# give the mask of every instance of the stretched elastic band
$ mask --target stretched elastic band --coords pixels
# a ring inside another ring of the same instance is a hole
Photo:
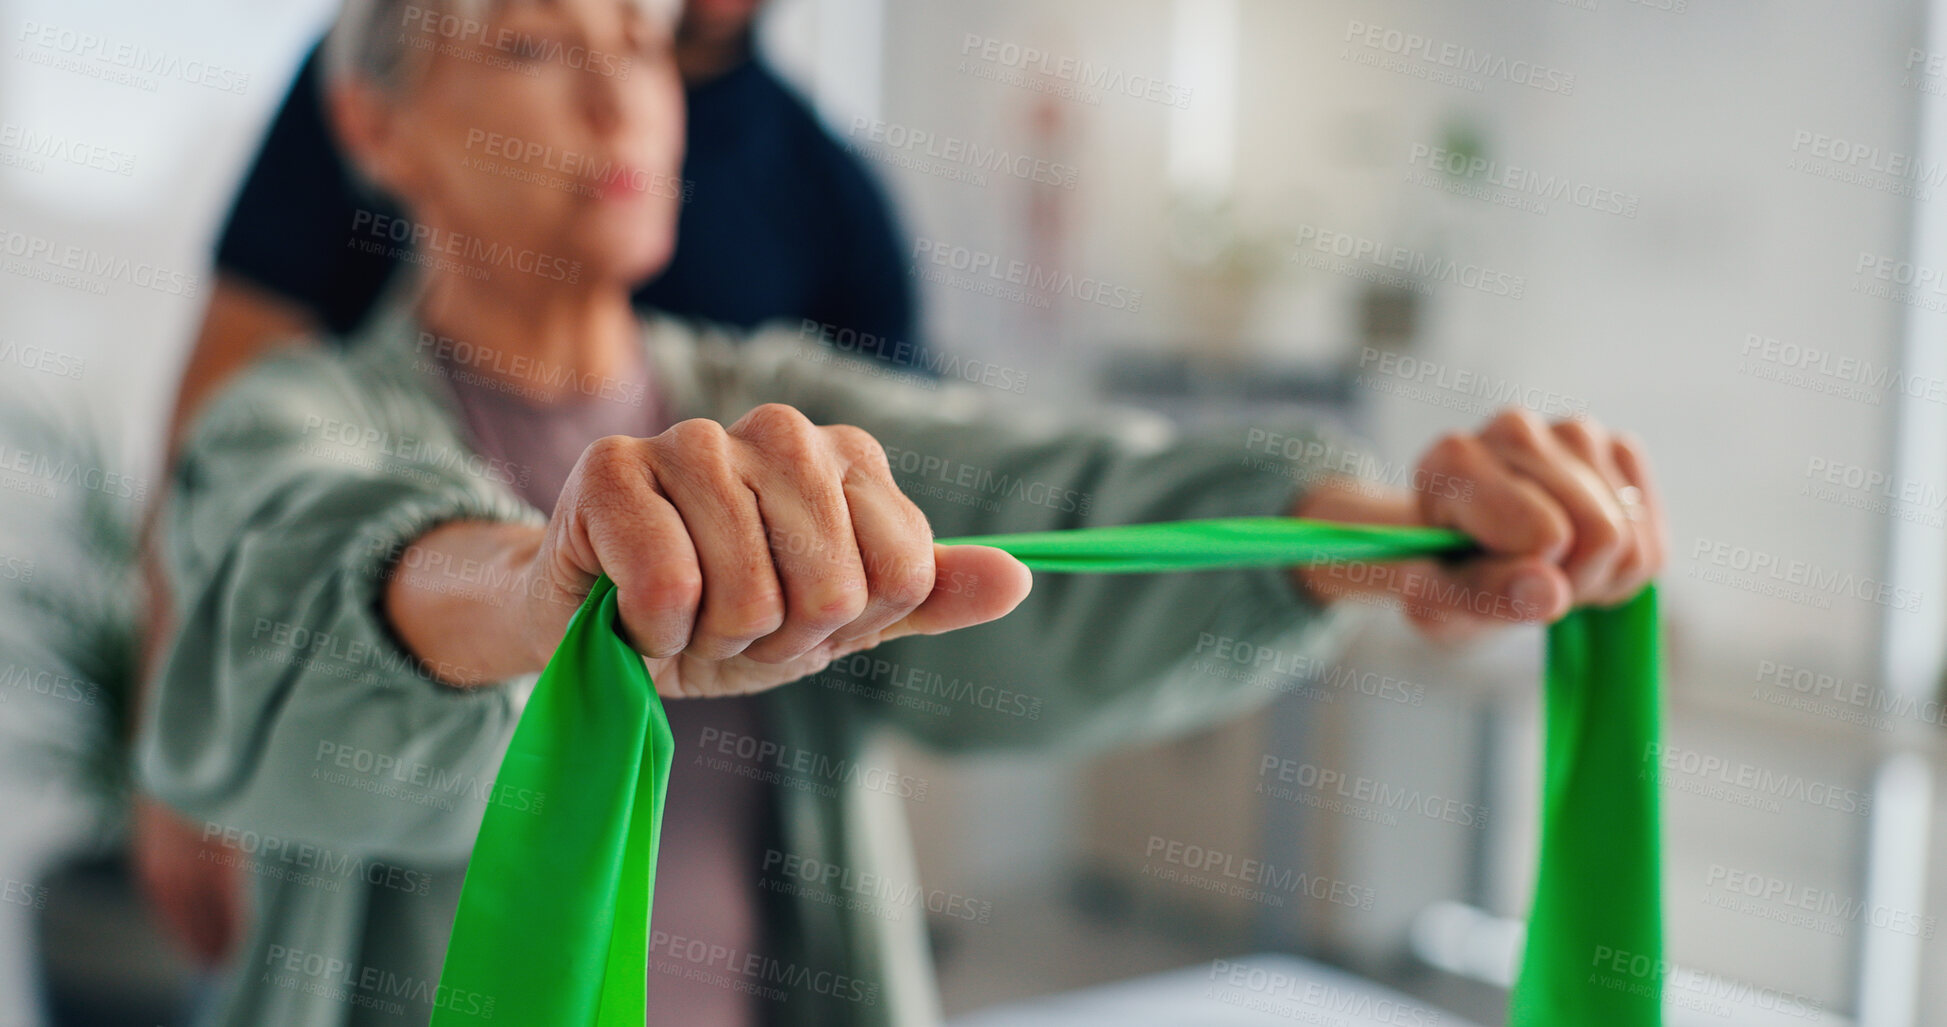
[[[493,1023],[569,1027],[638,1027],[645,1023],[647,959],[656,856],[673,744],[666,715],[641,659],[617,633],[614,586],[605,576],[592,589],[532,693],[501,766],[464,881],[432,1027]],[[1540,859],[1522,967],[1510,1002],[1510,1023],[1522,1027],[1654,1027],[1659,1024],[1663,973],[1657,781],[1650,758],[1659,750],[1661,654],[1654,587],[1618,608],[1577,610],[1548,628]],[[1043,572],[1146,573],[1463,555],[1474,548],[1465,536],[1439,529],[1336,524],[1279,518],[1232,518],[937,540],[996,546]]]

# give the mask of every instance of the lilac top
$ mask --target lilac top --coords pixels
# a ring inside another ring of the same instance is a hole
[[[666,706],[677,748],[672,764],[658,867],[648,986],[650,1023],[752,1027],[763,1019],[739,968],[763,952],[763,931],[758,896],[764,823],[769,801],[764,782],[742,772],[745,760],[724,757],[749,749],[763,732],[757,699],[673,700]],[[478,368],[443,360],[439,366],[454,395],[470,440],[480,455],[501,461],[513,474],[515,491],[542,512],[549,512],[586,445],[606,435],[654,436],[670,426],[640,351],[628,377],[596,389],[574,389],[545,406],[530,401],[531,387],[483,375]]]

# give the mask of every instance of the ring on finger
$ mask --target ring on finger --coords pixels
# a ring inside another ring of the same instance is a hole
[[[1645,516],[1645,505],[1642,490],[1634,485],[1625,485],[1615,489],[1615,496],[1626,518],[1632,521],[1642,521]]]

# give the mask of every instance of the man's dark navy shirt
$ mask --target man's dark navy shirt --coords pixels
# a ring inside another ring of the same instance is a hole
[[[747,328],[776,319],[817,322],[825,336],[844,328],[871,337],[857,351],[904,367],[919,364],[914,337],[915,305],[898,232],[887,199],[856,159],[827,134],[807,105],[757,59],[688,90],[687,147],[683,173],[690,195],[680,212],[677,245],[666,271],[634,292],[637,305]],[[326,126],[321,102],[319,53],[313,50],[279,111],[225,225],[218,252],[219,267],[305,306],[336,334],[350,332],[369,312],[396,269],[395,257],[355,246],[354,218],[362,212],[395,216],[397,210],[356,183]]]

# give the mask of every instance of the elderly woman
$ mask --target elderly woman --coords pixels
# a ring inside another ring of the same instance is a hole
[[[1336,444],[1311,425],[1280,429],[1311,462],[1269,473],[1243,458],[1244,437],[1179,438],[1152,418],[1105,412],[1083,424],[1003,406],[971,386],[934,391],[869,376],[791,331],[732,345],[712,329],[634,313],[629,288],[659,270],[672,247],[683,114],[664,10],[628,0],[360,0],[349,5],[330,41],[333,115],[363,171],[411,212],[403,223],[368,218],[373,246],[412,246],[419,279],[344,350],[310,347],[266,359],[215,401],[189,433],[167,516],[167,557],[179,627],[159,682],[141,760],[152,790],[253,860],[255,920],[222,1002],[222,1024],[290,1027],[422,1023],[442,1004],[490,1014],[494,997],[436,988],[458,888],[485,803],[545,804],[547,796],[499,794],[491,783],[527,691],[598,574],[617,582],[623,627],[666,696],[679,745],[665,828],[650,984],[658,1024],[926,1023],[937,1013],[920,910],[882,909],[883,883],[912,880],[896,778],[869,772],[874,734],[892,728],[942,748],[1092,742],[1210,722],[1269,694],[1189,667],[1205,632],[1302,655],[1327,645],[1346,592],[1380,592],[1443,637],[1629,597],[1663,562],[1662,523],[1642,455],[1595,424],[1509,414],[1431,447],[1415,480],[1466,484],[1397,495],[1327,473]],[[1487,553],[1464,564],[1413,563],[1376,576],[1317,569],[1041,581],[998,549],[934,546],[933,532],[952,535],[1245,514],[1453,526],[1478,537]]]

